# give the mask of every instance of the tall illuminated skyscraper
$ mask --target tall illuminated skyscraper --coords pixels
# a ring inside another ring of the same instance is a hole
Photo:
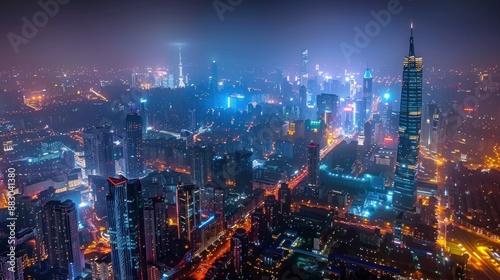
[[[319,173],[320,153],[320,149],[318,144],[314,143],[310,143],[308,146],[308,186],[311,192],[311,196],[315,197],[319,197]]]
[[[129,114],[126,118],[126,126],[125,149],[126,173],[128,177],[133,178],[137,178],[143,175],[144,168],[143,155],[143,148],[142,121],[141,117],[137,114]]]
[[[86,170],[88,171],[88,174],[97,174],[103,176],[115,176],[115,164],[113,156],[113,135],[109,126],[104,126],[102,127],[96,127],[91,130],[87,130],[83,132],[84,146]]]
[[[194,185],[185,185],[182,183],[178,183],[176,191],[176,197],[177,201],[176,205],[177,209],[178,233],[178,238],[187,240],[193,243],[193,234],[196,229],[201,222],[200,195],[200,188]]]
[[[238,228],[232,237],[231,242],[232,263],[234,270],[233,272],[237,279],[245,279],[245,273],[248,273],[248,267],[247,262],[248,260],[249,242],[248,234],[246,232],[244,228]]]
[[[49,267],[55,269],[62,269],[67,275],[69,279],[75,279],[82,274],[84,266],[82,253],[80,249],[78,230],[77,211],[74,203],[70,199],[63,202],[59,201],[48,201],[43,208],[43,217],[45,244],[47,245]]]
[[[420,139],[422,96],[422,57],[416,57],[414,47],[413,24],[411,30],[409,55],[404,60],[402,91],[401,96],[399,127],[399,139],[394,186],[393,206],[396,210],[411,211],[415,211],[416,195],[416,180]]]
[[[362,108],[363,112],[362,113],[362,123],[366,122],[368,119],[371,113],[372,109],[372,96],[373,92],[372,88],[373,78],[370,69],[367,68],[364,75],[363,84],[363,91]]]
[[[308,74],[308,57],[309,57],[307,49],[303,49],[301,52],[301,57],[300,80],[300,84],[305,86],[307,82],[309,77]]]
[[[209,90],[210,90],[213,92],[217,92],[218,90],[218,72],[216,60],[215,62],[214,60],[211,66],[211,73],[209,86]]]
[[[144,213],[143,215],[144,204],[141,183],[138,179],[129,180],[122,176],[119,178],[108,178],[108,183],[109,189],[107,197],[107,208],[113,272],[114,278],[116,280],[126,279],[143,280],[147,278],[145,237],[144,230]]]

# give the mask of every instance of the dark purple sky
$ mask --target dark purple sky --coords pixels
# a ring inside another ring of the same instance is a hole
[[[392,16],[390,23],[371,39],[369,44],[351,57],[350,65],[339,46],[343,42],[354,46],[355,26],[363,29],[373,18],[370,12],[387,9],[388,3],[396,0],[348,1],[326,0],[218,0],[223,3],[242,1],[233,10],[224,14],[224,21],[220,20],[211,0],[71,0],[60,8],[57,14],[30,39],[28,43],[19,45],[19,53],[15,54],[7,35],[11,32],[21,35],[22,17],[26,17],[31,21],[35,13],[42,10],[35,0],[2,0],[0,7],[0,68],[15,66],[50,66],[83,64],[89,66],[110,67],[176,64],[176,50],[170,43],[185,42],[185,61],[206,64],[215,59],[222,65],[231,66],[235,65],[271,67],[286,66],[299,62],[301,48],[310,49],[310,62],[347,67],[365,65],[390,66],[397,65],[399,71],[403,56],[408,52],[409,23],[413,20],[415,28],[416,55],[423,55],[426,66],[447,67],[463,67],[471,64],[484,65],[496,65],[500,60],[500,22],[498,5],[492,1],[434,0],[400,0],[402,12]]]

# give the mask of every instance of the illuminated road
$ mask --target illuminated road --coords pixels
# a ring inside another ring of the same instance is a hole
[[[308,176],[308,170],[307,166],[305,166],[300,170],[299,170],[297,174],[292,177],[288,180],[288,185],[291,190],[292,190],[303,180]],[[332,143],[321,149],[320,154],[320,161],[324,159],[332,150],[344,140],[344,139],[340,137],[335,139]],[[357,137],[355,133],[352,137],[353,138]]]
[[[473,279],[500,279],[500,264],[490,256],[488,246],[494,244],[487,240],[472,233],[457,227],[448,226],[448,248],[452,248],[454,246],[458,246],[463,253],[467,253],[471,256],[468,262],[468,267],[472,267],[472,273]]]
[[[207,259],[203,259],[198,265],[193,268],[191,274],[188,275],[191,277],[200,280],[204,279],[206,273],[212,266],[215,261],[220,258],[226,253],[230,250],[231,237],[232,237],[237,228],[244,228],[248,233],[251,228],[251,217],[249,214],[245,219],[241,221],[235,226],[233,226],[223,238],[222,241],[223,243],[213,250],[212,249],[213,255],[211,252],[208,256]]]

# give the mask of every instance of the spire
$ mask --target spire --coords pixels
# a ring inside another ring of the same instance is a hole
[[[413,21],[411,24],[411,28],[410,43],[409,56],[415,56],[414,44],[413,29]]]

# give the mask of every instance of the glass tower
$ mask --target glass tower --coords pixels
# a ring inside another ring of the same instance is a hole
[[[411,211],[415,211],[416,193],[416,180],[420,139],[422,98],[422,57],[416,57],[414,48],[413,25],[411,31],[409,55],[404,58],[404,63],[402,81],[402,88],[400,108],[399,129],[399,139],[394,186],[393,206],[396,210]]]

